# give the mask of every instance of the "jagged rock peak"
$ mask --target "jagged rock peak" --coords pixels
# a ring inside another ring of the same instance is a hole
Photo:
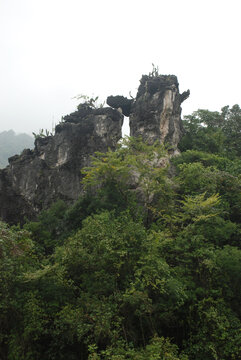
[[[180,94],[178,84],[177,77],[173,75],[159,75],[156,71],[150,74],[142,76],[136,98],[129,99],[122,96],[109,96],[106,103],[112,107],[104,107],[96,108],[95,104],[92,99],[78,106],[78,110],[64,117],[62,122],[56,126],[55,135],[42,137],[43,133],[35,139],[35,150],[24,150],[21,155],[15,155],[9,159],[9,165],[4,169],[0,170],[0,218],[12,224],[23,221],[25,216],[32,220],[43,209],[48,208],[51,204],[59,199],[72,203],[77,200],[82,191],[80,170],[84,167],[89,165],[91,157],[97,151],[105,152],[110,148],[114,150],[122,134],[123,114],[130,117],[130,136],[141,136],[150,143],[156,141],[169,143],[175,152],[182,133],[181,116],[181,104],[189,95],[189,91]]]
[[[188,98],[190,91],[188,90],[181,94],[179,92],[179,86],[177,78],[175,75],[160,75],[156,73],[152,73],[148,75],[143,75],[140,81],[140,85],[135,99],[129,99],[122,96],[111,96],[107,98],[107,104],[117,109],[121,108],[124,115],[129,116],[130,120],[130,136],[141,136],[150,143],[157,141],[161,143],[165,142],[169,144],[174,150],[177,149],[178,144],[182,135],[181,108],[181,103]]]
[[[10,223],[22,222],[25,216],[33,220],[41,210],[47,208],[54,202],[61,199],[68,203],[72,203],[77,200],[82,190],[81,183],[81,169],[90,164],[90,158],[97,151],[105,152],[109,148],[114,149],[122,135],[123,114],[111,108],[106,108],[94,109],[87,106],[80,106],[79,110],[63,118],[62,122],[56,126],[55,136],[37,137],[35,141],[35,146],[34,150],[24,150],[21,155],[15,155],[9,159],[9,166],[0,171],[0,218]]]

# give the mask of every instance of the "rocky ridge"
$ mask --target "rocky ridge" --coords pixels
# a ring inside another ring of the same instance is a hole
[[[140,81],[140,85],[135,99],[128,99],[121,96],[111,96],[107,98],[107,104],[122,111],[125,116],[129,116],[130,124],[130,136],[141,136],[146,141],[150,143],[157,141],[169,144],[171,148],[175,151],[181,138],[183,132],[181,118],[181,103],[189,97],[190,91],[186,91],[181,94],[179,92],[179,84],[176,76],[172,75],[152,75],[143,75]]]
[[[15,155],[9,159],[9,166],[0,171],[0,217],[5,221],[11,223],[22,222],[25,216],[31,219],[35,217],[42,209],[46,209],[54,202],[61,199],[69,203],[73,202],[78,198],[81,191],[81,168],[90,164],[90,158],[97,151],[101,151],[105,152],[109,148],[114,149],[121,136],[123,117],[118,111],[110,108],[97,109],[86,108],[84,112],[81,109],[67,116],[62,123],[56,126],[55,132],[55,136],[41,137],[36,138],[34,150],[24,150],[21,155]]]
[[[177,77],[172,75],[146,75],[142,77],[136,98],[128,99],[122,96],[109,96],[106,103],[111,106],[97,109],[91,107],[86,103],[78,106],[78,111],[64,117],[62,122],[56,126],[54,136],[36,137],[34,150],[25,149],[21,155],[15,155],[9,159],[9,165],[4,169],[0,170],[0,218],[11,224],[23,221],[24,217],[34,219],[41,210],[48,208],[50,204],[60,199],[72,204],[78,198],[82,190],[81,185],[81,169],[90,164],[91,157],[97,151],[105,152],[109,148],[114,149],[120,139],[124,115],[130,117],[130,136],[142,136],[144,140],[150,143],[156,141],[169,143],[174,152],[182,135],[181,114],[181,104],[189,95],[189,91],[182,94],[179,93]]]

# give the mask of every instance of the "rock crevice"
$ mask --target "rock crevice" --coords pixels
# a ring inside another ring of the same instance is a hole
[[[130,118],[130,136],[140,136],[146,141],[151,143],[155,141],[168,143],[172,149],[176,150],[182,134],[181,111],[181,104],[189,95],[189,90],[180,95],[177,77],[173,75],[156,75],[142,76],[136,98],[129,99],[122,96],[108,96],[107,103],[110,107],[95,108],[86,104],[78,105],[78,111],[64,117],[62,122],[56,126],[55,135],[46,137],[36,137],[34,150],[25,149],[21,155],[15,155],[9,159],[9,165],[4,169],[0,171],[0,217],[11,224],[23,221],[25,216],[33,220],[41,210],[48,208],[51,204],[60,199],[72,204],[78,198],[82,190],[81,185],[81,169],[90,164],[91,157],[96,151],[105,152],[108,148],[115,149],[118,141],[120,140],[124,115]]]
[[[107,98],[107,104],[116,109],[121,109],[124,116],[129,116],[130,122],[130,136],[141,136],[146,141],[150,143],[157,141],[161,143],[168,143],[173,150],[176,150],[183,132],[181,118],[181,103],[189,97],[190,91],[186,91],[181,94],[179,92],[179,86],[177,78],[175,75],[143,75],[140,81],[140,85],[135,99],[131,99],[121,96],[111,96]]]

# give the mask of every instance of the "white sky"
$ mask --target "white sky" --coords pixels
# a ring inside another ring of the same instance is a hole
[[[71,99],[78,94],[99,95],[101,100],[105,100],[108,95],[128,95],[130,90],[135,95],[142,74],[148,74],[152,69],[152,63],[158,66],[160,74],[174,74],[178,76],[181,92],[190,89],[191,95],[183,104],[183,114],[188,114],[200,108],[206,108],[210,110],[220,110],[222,106],[241,103],[240,82],[241,84],[241,50],[240,46],[241,28],[241,0],[88,0],[0,0],[0,131],[12,129],[18,132],[37,132],[41,128],[51,129],[52,122],[58,123],[62,116],[75,110],[78,101]]]

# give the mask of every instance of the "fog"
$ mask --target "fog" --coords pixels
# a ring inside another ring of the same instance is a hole
[[[0,45],[1,49],[0,66],[1,81],[0,86],[0,131],[12,129],[17,132],[36,133],[40,128],[49,129],[60,121],[61,117],[75,110],[78,103],[74,97],[79,94],[99,95],[101,102],[109,95],[135,95],[142,74],[148,74],[152,69],[152,63],[158,66],[160,74],[174,74],[178,76],[181,92],[190,89],[191,95],[183,105],[183,114],[188,114],[199,108],[206,108],[219,111],[222,106],[241,103],[239,86],[241,78],[240,68],[241,58],[239,46],[239,38],[241,31],[241,24],[239,20],[240,8],[239,1],[195,0],[176,0],[168,1],[154,0],[144,1],[94,0],[90,1],[70,0],[0,0]]]

